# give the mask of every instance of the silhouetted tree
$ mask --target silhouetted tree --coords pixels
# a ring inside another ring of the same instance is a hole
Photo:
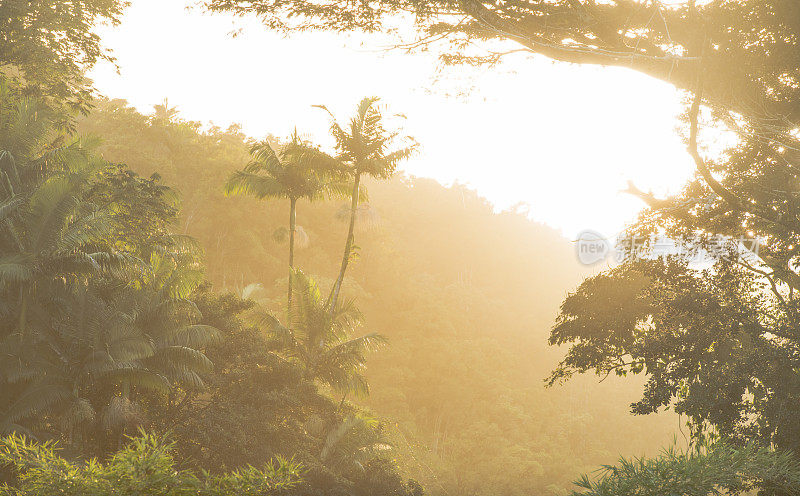
[[[389,178],[399,163],[413,152],[415,145],[391,150],[399,136],[399,131],[387,131],[384,127],[383,116],[377,104],[379,99],[374,97],[363,98],[359,105],[347,129],[340,127],[331,113],[331,133],[335,139],[339,154],[337,158],[342,162],[345,171],[352,180],[352,187],[350,213],[347,235],[339,273],[334,283],[329,299],[330,311],[334,311],[349,262],[351,258],[354,240],[354,229],[360,194],[362,176],[367,175],[376,178]]]
[[[289,218],[289,275],[287,305],[288,310],[292,305],[292,274],[294,267],[294,254],[296,223],[296,205],[298,200],[305,199],[311,201],[321,198],[325,195],[342,195],[348,185],[337,179],[335,175],[338,165],[334,159],[315,148],[302,142],[296,131],[289,142],[277,153],[266,140],[254,145],[251,149],[252,160],[244,169],[233,173],[225,185],[226,194],[241,194],[254,196],[259,199],[272,198],[286,198],[290,201]]]

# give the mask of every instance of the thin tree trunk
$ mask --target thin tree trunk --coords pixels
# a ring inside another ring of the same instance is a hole
[[[122,425],[118,429],[116,436],[114,450],[117,451],[121,448],[124,442],[128,420],[126,419]],[[129,402],[128,405],[131,405],[133,400],[132,397],[132,392],[130,381],[123,379],[121,386],[121,397]]]
[[[291,317],[291,307],[293,292],[293,281],[294,259],[294,247],[296,224],[296,205],[297,199],[292,197],[290,204],[289,231],[289,269],[290,267],[288,285],[287,308],[287,316]]]
[[[27,323],[27,315],[28,311],[29,299],[28,288],[24,287],[22,290],[21,299],[20,311],[18,324],[20,336],[24,337],[26,331]]]
[[[350,216],[348,232],[343,256],[340,271],[331,293],[329,310],[331,314],[334,312],[339,295],[341,287],[349,261],[354,239],[354,230],[355,218],[358,205],[360,178],[360,174],[356,172],[355,176],[351,201]]]

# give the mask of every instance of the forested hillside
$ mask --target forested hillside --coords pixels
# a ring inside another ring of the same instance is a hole
[[[491,205],[464,186],[445,187],[431,180],[399,175],[386,182],[368,181],[368,201],[359,206],[356,227],[357,256],[345,280],[343,294],[355,298],[365,317],[365,330],[382,333],[390,345],[369,355],[370,396],[354,400],[387,420],[386,431],[405,474],[421,482],[432,494],[519,495],[566,491],[578,473],[625,455],[651,453],[670,440],[678,425],[676,416],[631,417],[628,404],[637,399],[637,384],[610,378],[599,385],[593,376],[546,390],[543,381],[562,353],[546,344],[560,301],[585,275],[575,260],[573,245],[553,230],[528,220],[522,212],[494,212]],[[79,123],[80,132],[103,137],[98,150],[108,161],[124,163],[144,177],[157,174],[178,193],[180,210],[175,230],[195,237],[204,251],[208,277],[215,291],[230,291],[256,299],[277,313],[284,304],[287,266],[285,231],[289,214],[288,201],[264,201],[224,196],[222,185],[230,174],[247,163],[249,139],[237,129],[203,129],[199,123],[187,122],[165,105],[156,106],[153,115],[141,115],[121,101],[100,101],[96,109]],[[295,263],[327,288],[333,282],[346,227],[347,205],[343,201],[298,202]]]
[[[327,0],[202,0],[193,6],[241,31],[256,25],[285,34],[316,31],[355,32],[365,45],[392,36],[407,55],[430,49],[445,64],[467,63],[483,74],[496,70],[508,54],[537,55],[577,65],[616,66],[660,80],[684,98],[672,106],[695,173],[675,195],[661,197],[630,182],[626,191],[647,205],[615,245],[619,263],[589,271],[575,262],[573,242],[530,220],[524,208],[500,213],[470,189],[402,175],[422,147],[377,96],[364,96],[347,117],[318,106],[327,115],[332,146],[324,149],[301,135],[254,137],[185,120],[165,101],[144,115],[121,100],[105,100],[89,77],[100,63],[118,69],[113,54],[145,60],[143,75],[160,90],[181,68],[158,66],[140,31],[118,52],[107,45],[130,3],[119,0],[2,0],[0,4],[0,496],[668,496],[800,496],[800,65],[800,20],[795,0],[504,0],[331,2]],[[241,82],[254,62],[237,51],[223,67],[198,45],[171,28],[191,19],[169,19],[163,2],[152,2],[144,13],[148,30],[164,26],[190,64]],[[548,179],[514,161],[481,164],[506,183]],[[598,141],[566,120],[529,109],[542,122],[559,126],[570,147]],[[280,67],[296,98],[312,98],[304,77]],[[285,60],[308,62],[318,86],[329,72],[289,46]],[[603,123],[610,107],[588,104],[572,115]],[[582,86],[600,92],[601,72],[574,67]],[[579,181],[590,167],[612,174],[604,159],[571,170]],[[330,65],[354,84],[358,72],[330,56]],[[227,103],[232,86],[214,93],[201,88],[216,105]],[[486,143],[463,143],[464,149],[505,147],[496,134]],[[519,86],[552,98],[572,98],[527,82]],[[184,78],[177,90],[186,96],[203,78]],[[247,101],[283,96],[260,88]],[[592,239],[589,249],[611,250],[608,240]],[[622,136],[614,146],[628,146],[635,136]],[[630,79],[632,93],[650,87]],[[587,207],[575,201],[573,215],[582,215]],[[270,60],[270,43],[256,47]],[[547,183],[557,193],[570,184]]]

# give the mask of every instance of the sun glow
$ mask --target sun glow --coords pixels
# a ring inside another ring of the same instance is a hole
[[[468,67],[441,68],[435,55],[380,50],[386,40],[366,36],[345,38],[335,34],[307,34],[284,38],[264,30],[255,19],[237,20],[236,26],[245,26],[239,35],[232,38],[233,18],[222,15],[209,16],[175,3],[141,0],[132,4],[119,27],[106,29],[102,35],[118,60],[120,75],[109,65],[100,66],[91,74],[98,88],[109,97],[123,97],[145,113],[167,96],[185,119],[210,120],[221,126],[239,122],[250,136],[289,135],[294,127],[313,139],[329,145],[326,115],[311,105],[324,104],[342,116],[364,95],[379,95],[390,110],[406,114],[405,130],[423,145],[420,153],[404,165],[406,173],[434,178],[446,184],[465,183],[490,200],[499,210],[525,203],[532,218],[558,228],[569,237],[588,227],[612,235],[634,218],[642,203],[620,192],[629,180],[658,195],[676,191],[691,176],[692,164],[674,128],[681,95],[669,85],[624,69],[575,66],[520,54],[508,55],[498,71],[478,71]]]

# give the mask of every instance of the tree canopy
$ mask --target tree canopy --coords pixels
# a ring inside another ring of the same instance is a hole
[[[336,151],[327,155],[295,134],[281,147],[273,135],[256,142],[234,126],[224,130],[184,120],[166,101],[145,117],[119,101],[95,100],[85,71],[112,56],[94,31],[100,23],[117,23],[126,3],[118,0],[36,1],[0,2],[0,434],[0,458],[1,494],[99,493],[254,494],[421,496],[420,478],[436,494],[524,496],[533,493],[565,493],[573,473],[609,460],[613,451],[646,451],[673,420],[622,417],[617,400],[642,390],[631,406],[636,415],[671,409],[690,420],[689,451],[668,450],[656,458],[626,459],[576,483],[585,494],[797,494],[798,486],[800,371],[800,11],[793,0],[380,0],[204,0],[207,11],[258,16],[271,29],[414,33],[397,39],[399,48],[437,50],[443,61],[489,67],[514,52],[541,55],[562,62],[627,68],[674,85],[685,96],[681,130],[697,172],[679,193],[665,199],[629,186],[648,206],[620,241],[642,240],[619,265],[587,278],[557,306],[564,292],[581,278],[566,240],[515,211],[499,212],[468,188],[393,174],[416,144],[385,122],[377,97],[363,98],[347,127],[330,120]],[[704,264],[655,250],[659,237],[714,256]],[[288,295],[282,298],[288,268],[273,246],[289,207]],[[550,386],[590,371],[612,381],[589,388],[585,379],[546,391],[540,381],[549,369]],[[301,209],[303,228],[297,226],[297,202],[348,194],[350,206],[318,201]],[[50,441],[32,444],[27,438],[59,440],[80,465],[56,454]],[[556,314],[548,343],[567,347],[566,356],[545,348],[546,329]],[[260,200],[289,199],[288,205],[224,196],[243,192]],[[174,444],[157,435],[134,431],[175,432]],[[394,346],[375,356],[367,355],[390,338]],[[75,125],[106,140],[77,134]],[[613,376],[643,376],[630,384]],[[299,232],[298,266],[295,270],[295,235]],[[368,204],[361,180],[374,192]]]
[[[85,110],[95,96],[90,82],[85,72],[101,60],[114,61],[111,52],[103,46],[96,29],[98,25],[104,23],[117,24],[124,9],[129,3],[123,0],[93,0],[77,2],[66,0],[49,1],[5,0],[0,5],[0,73],[8,77],[17,77],[21,82],[26,92],[37,95],[49,104],[70,112],[77,110]]]
[[[794,2],[790,0],[722,0],[674,2],[667,4],[658,0],[531,0],[521,1],[383,0],[369,3],[353,1],[339,2],[296,0],[276,2],[268,0],[210,0],[204,3],[210,11],[258,16],[270,28],[288,31],[314,29],[378,31],[412,22],[419,36],[402,46],[413,49],[435,46],[443,52],[446,62],[491,63],[509,52],[524,51],[571,63],[626,67],[669,82],[680,88],[693,91],[697,89],[699,74],[703,74],[706,98],[709,103],[753,117],[779,115],[795,121],[798,117],[797,92],[797,35],[800,25]],[[512,42],[505,44],[490,43],[498,40]]]
[[[625,67],[673,84],[686,96],[682,131],[697,174],[678,195],[662,199],[631,186],[630,191],[647,203],[648,209],[630,229],[627,237],[667,236],[687,246],[704,247],[721,244],[728,255],[717,258],[711,267],[700,268],[677,256],[654,260],[646,256],[652,244],[644,243],[643,256],[629,258],[622,266],[587,280],[564,303],[550,343],[572,345],[567,356],[551,377],[552,382],[590,369],[602,375],[640,373],[648,377],[642,400],[632,405],[635,413],[646,413],[671,406],[691,417],[698,437],[708,433],[798,450],[800,439],[792,417],[800,397],[797,369],[798,290],[800,286],[800,212],[798,202],[798,124],[800,120],[800,12],[791,0],[724,0],[661,2],[656,0],[394,1],[359,2],[227,0],[209,0],[207,9],[260,17],[268,27],[287,31],[317,29],[377,31],[413,23],[417,36],[405,48],[436,48],[447,62],[492,63],[513,52],[539,54],[561,62]],[[743,257],[736,240],[744,237],[759,242],[756,257]]]
[[[367,355],[367,369],[357,369],[369,381],[370,397],[347,399],[370,408],[380,419],[402,473],[416,479],[432,494],[525,494],[567,490],[578,472],[615,460],[617,453],[654,453],[653,438],[668,442],[676,424],[675,417],[636,418],[625,414],[641,383],[611,379],[598,386],[588,377],[549,391],[541,383],[562,353],[545,345],[549,328],[563,294],[579,282],[582,274],[574,259],[572,245],[553,230],[531,221],[520,211],[495,212],[487,201],[461,184],[447,188],[432,180],[399,175],[388,181],[366,178],[370,201],[361,201],[354,225],[361,256],[351,264],[341,289],[346,301],[355,297],[364,330],[346,329],[352,338],[375,331],[388,338],[389,345]],[[202,130],[199,124],[177,118],[167,121],[143,115],[121,101],[106,101],[80,122],[79,129],[106,137],[100,149],[109,160],[124,161],[144,176],[158,170],[165,183],[175,185],[183,203],[175,229],[194,236],[205,249],[206,273],[215,291],[229,290],[244,294],[281,316],[285,304],[286,255],[270,234],[286,224],[289,202],[225,196],[219,185],[249,160],[249,141],[238,128]],[[299,362],[258,330],[229,331],[213,293],[197,301],[205,320],[231,337],[206,351],[216,370],[206,382],[211,399],[201,395],[181,407],[175,436],[181,450],[209,468],[256,462],[297,448],[305,465],[316,467],[308,478],[322,484],[331,470],[312,461],[321,451],[320,443],[338,424],[333,406],[303,379]],[[350,218],[350,203],[343,200],[307,203],[297,213],[308,237],[308,246],[297,248],[296,261],[322,290],[331,287],[338,273],[342,239]],[[379,458],[365,465],[364,475],[380,480]],[[232,295],[220,300],[221,307],[239,308]],[[293,338],[310,344],[300,323]],[[281,358],[261,354],[264,349],[276,351]],[[296,288],[293,306],[302,302]],[[171,414],[162,423],[174,426]],[[326,346],[341,342],[326,338]],[[246,323],[251,310],[243,310]]]

